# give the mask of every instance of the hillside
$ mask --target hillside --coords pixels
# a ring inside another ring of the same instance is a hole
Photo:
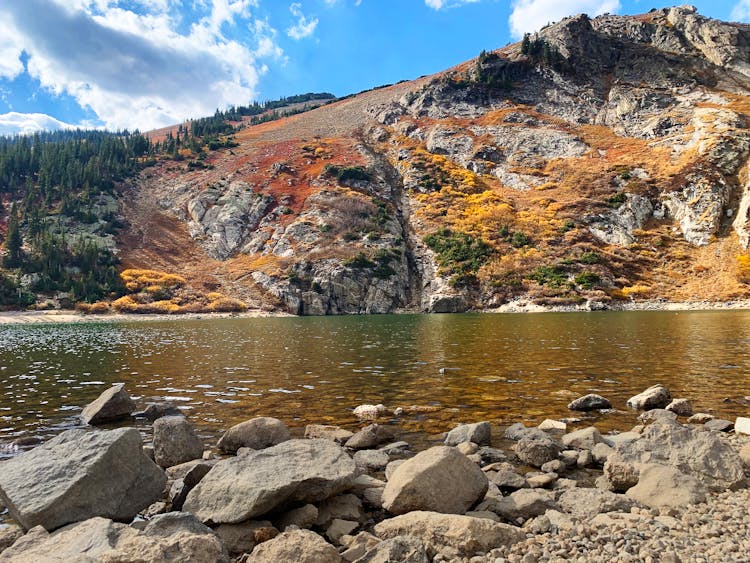
[[[184,277],[183,291],[197,295],[214,293],[244,302],[248,307],[304,314],[382,313],[399,310],[446,312],[489,309],[519,298],[543,305],[581,305],[599,308],[639,299],[724,301],[750,297],[750,214],[750,26],[706,19],[687,6],[635,16],[570,17],[523,40],[436,75],[373,90],[299,114],[234,130],[232,146],[207,152],[201,160],[161,158],[122,185],[119,204],[124,226],[115,239],[121,267],[153,270]],[[140,284],[132,284],[128,304],[147,304],[156,298]]]

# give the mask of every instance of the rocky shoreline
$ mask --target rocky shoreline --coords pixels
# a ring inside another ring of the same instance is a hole
[[[691,411],[689,400],[672,398],[665,387],[656,385],[627,401],[634,410],[634,428],[604,435],[577,419],[547,420],[534,429],[519,423],[500,430],[487,422],[459,425],[434,440],[442,442],[417,453],[408,442],[394,440],[394,429],[376,421],[391,414],[384,405],[362,405],[353,412],[363,423],[356,429],[310,424],[302,437],[294,438],[281,420],[262,416],[229,428],[213,448],[198,438],[190,422],[174,406],[153,404],[141,413],[122,385],[115,385],[82,411],[82,421],[92,426],[126,424],[133,414],[153,422],[153,443],[144,445],[138,430],[124,426],[109,430],[95,428],[70,430],[0,465],[0,499],[13,520],[0,527],[0,561],[86,561],[405,562],[449,561],[454,562],[617,561],[746,561],[750,552],[750,488],[750,417],[731,422]],[[586,395],[568,405],[572,412],[610,408],[605,397]]]

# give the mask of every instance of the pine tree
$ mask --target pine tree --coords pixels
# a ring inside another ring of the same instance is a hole
[[[525,33],[521,44],[521,53],[524,55],[529,55],[531,50],[531,46],[530,35],[529,33]]]
[[[18,215],[16,207],[14,202],[11,208],[5,245],[6,249],[6,255],[4,259],[4,266],[10,268],[14,268],[20,265],[22,258],[22,251],[23,239],[21,234]]]

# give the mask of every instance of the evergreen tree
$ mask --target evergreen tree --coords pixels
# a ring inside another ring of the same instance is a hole
[[[21,263],[22,259],[22,249],[23,241],[20,229],[18,214],[14,203],[11,208],[5,245],[6,247],[6,255],[4,259],[4,263],[5,267],[12,268],[18,267]]]

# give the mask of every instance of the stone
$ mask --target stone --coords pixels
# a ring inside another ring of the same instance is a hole
[[[564,466],[569,468],[574,467],[577,465],[579,453],[577,450],[563,450],[559,456],[559,460]]]
[[[412,453],[410,444],[404,441],[397,441],[380,447],[379,450],[389,455],[399,455],[397,456],[409,455]]]
[[[218,537],[208,528],[203,526],[190,515],[179,513],[170,513],[156,517],[141,531],[130,526],[99,517],[93,518],[66,526],[50,534],[40,526],[34,528],[0,555],[0,560],[6,561],[33,562],[71,561],[82,562],[105,561],[135,561],[164,562],[201,561],[221,563],[228,563],[229,558]]]
[[[13,524],[4,524],[0,526],[0,554],[14,543],[21,537],[24,535],[22,528]]]
[[[616,434],[608,434],[603,437],[604,443],[608,445],[613,448],[619,444],[622,444],[632,442],[641,438],[641,433],[635,432],[624,432]]]
[[[545,473],[559,473],[567,467],[558,459],[557,460],[553,460],[542,465],[541,471]]]
[[[257,544],[270,540],[277,536],[280,532],[268,521],[248,521],[237,524],[222,524],[213,530],[218,535],[229,554],[234,556],[251,552]]]
[[[706,422],[703,426],[706,430],[718,432],[728,432],[733,429],[734,425],[731,421],[722,419],[715,418],[711,420]]]
[[[448,432],[444,442],[446,446],[455,446],[464,442],[472,442],[480,446],[487,446],[491,445],[491,427],[490,423],[485,421],[471,424],[461,424]]]
[[[135,403],[124,388],[124,384],[117,384],[102,392],[98,398],[84,408],[80,416],[82,423],[92,425],[98,425],[129,418],[136,409]]]
[[[627,400],[627,406],[637,410],[648,410],[666,407],[672,400],[670,392],[665,386],[657,384],[648,388],[639,394],[634,396]]]
[[[567,426],[565,422],[558,421],[556,420],[546,419],[538,425],[537,429],[544,431],[559,431],[564,432],[567,430]]]
[[[596,444],[603,443],[603,439],[597,428],[592,426],[569,433],[561,437],[562,444],[568,448],[573,448],[591,450]]]
[[[360,493],[369,488],[377,487],[384,488],[386,484],[386,482],[366,474],[361,474],[363,475],[358,475],[352,484],[350,490],[355,493]]]
[[[576,487],[563,492],[558,499],[558,504],[561,510],[576,517],[583,519],[588,519],[600,513],[613,512],[628,512],[637,504],[635,500],[624,495],[597,488],[586,488]]]
[[[575,526],[573,519],[569,515],[554,509],[550,509],[546,511],[544,515],[548,520],[552,529],[558,531],[562,530],[566,531],[573,530]]]
[[[367,489],[362,492],[362,497],[364,501],[369,505],[377,509],[383,509],[382,498],[385,487],[373,487]]]
[[[639,419],[642,423],[646,424],[657,420],[666,418],[672,420],[677,420],[678,415],[674,412],[666,409],[659,408],[655,408],[648,411],[643,412],[639,417]]]
[[[364,523],[366,519],[361,500],[353,494],[342,494],[327,499],[319,504],[318,509],[318,515],[314,524],[320,528],[327,528],[333,520],[340,519],[354,521],[360,523]]]
[[[715,418],[713,415],[706,413],[696,413],[690,417],[687,421],[690,424],[703,424]]]
[[[511,463],[501,462],[493,465],[493,470],[487,474],[491,481],[501,488],[510,489],[518,489],[526,487],[527,485],[525,478],[516,472],[515,468]]]
[[[345,447],[353,449],[363,449],[372,448],[389,441],[393,440],[393,434],[389,429],[382,425],[376,424],[371,424],[361,429],[345,442]]]
[[[750,435],[750,418],[744,417],[737,417],[734,424],[734,430],[736,434],[741,435]]]
[[[473,442],[462,442],[455,446],[458,451],[462,454],[468,456],[472,456],[476,454],[479,450],[479,446]],[[481,457],[479,459],[481,462]]]
[[[306,504],[304,506],[290,510],[280,515],[275,522],[275,527],[284,532],[289,527],[308,529],[314,525],[319,515],[319,511],[317,507],[311,504]]]
[[[555,494],[551,491],[540,489],[520,489],[501,499],[487,499],[481,503],[477,508],[479,510],[489,510],[497,514],[507,521],[527,520],[545,513],[549,509],[557,509],[558,507],[555,501]]]
[[[155,460],[158,465],[165,468],[202,458],[203,450],[203,444],[196,434],[191,424],[183,416],[170,416],[157,419],[153,426],[153,441]]]
[[[181,510],[189,493],[211,469],[213,464],[201,461],[192,465],[185,473],[183,477],[176,480],[171,487],[169,496],[172,505],[172,509],[177,511]]]
[[[353,436],[353,433],[337,426],[312,424],[306,426],[305,430],[304,437],[310,439],[326,439],[331,440],[342,445],[346,443],[347,440]]]
[[[342,537],[350,534],[359,527],[359,523],[355,521],[351,521],[340,519],[334,519],[327,528],[325,534],[328,539],[335,544],[339,545]]]
[[[592,453],[588,450],[581,450],[578,455],[576,462],[577,467],[582,468],[587,468],[593,465],[594,461]]]
[[[224,433],[217,443],[217,447],[225,453],[234,453],[240,448],[245,447],[257,450],[276,445],[290,439],[290,435],[286,426],[281,420],[270,417],[259,417],[234,425]]]
[[[638,462],[632,461],[628,461],[615,450],[608,458],[603,467],[603,478],[607,481],[601,483],[602,488],[623,493],[633,486],[638,483],[639,475]]]
[[[604,464],[609,456],[614,452],[613,448],[602,442],[597,444],[593,447],[591,451],[594,462],[600,465]]]
[[[746,468],[750,468],[750,443],[746,443],[739,451],[739,456]]]
[[[374,528],[374,534],[381,538],[388,539],[405,535],[411,536],[421,541],[426,549],[428,557],[432,558],[444,548],[454,548],[460,556],[469,557],[479,552],[485,553],[492,549],[504,546],[509,546],[525,539],[525,534],[522,530],[506,524],[494,522],[485,518],[476,518],[458,515],[451,515],[425,511],[415,511],[378,523]]]
[[[524,436],[530,431],[537,430],[527,428],[521,423],[515,423],[506,429],[504,433],[504,437],[509,440],[516,441],[520,440]]]
[[[181,410],[175,405],[167,403],[153,403],[148,405],[145,410],[134,415],[137,418],[144,418],[151,422],[153,422],[159,418],[166,416],[181,416],[182,414]]]
[[[51,531],[63,525],[99,516],[128,522],[141,510],[147,507],[159,498],[166,484],[166,475],[143,453],[140,433],[131,427],[109,431],[103,430],[88,431],[81,429],[68,430],[34,449],[3,462],[0,474],[0,498],[14,520],[27,530],[39,525]]]
[[[712,491],[735,489],[744,485],[744,470],[738,454],[729,445],[725,444],[717,433],[702,431],[690,426],[683,426],[671,420],[659,420],[648,426],[639,440],[625,444],[620,444],[604,466],[604,474],[608,475],[608,467],[614,463],[635,465],[641,463],[657,463],[673,466],[685,474],[694,476],[701,481]]]
[[[250,556],[245,559],[246,563],[341,563],[341,557],[335,547],[328,543],[319,535],[308,530],[293,530],[281,533],[275,538],[256,546]]]
[[[551,473],[542,473],[530,476],[527,475],[526,480],[530,488],[543,488],[551,486],[558,478],[558,475],[553,472]]]
[[[401,535],[380,542],[355,561],[355,563],[391,563],[395,562],[404,563],[429,563],[430,561],[422,541],[409,535]]]
[[[478,467],[455,449],[447,446],[436,446],[420,453],[400,465],[392,475],[383,491],[382,500],[383,505],[390,513],[397,514],[418,510],[462,514],[483,497],[488,487],[488,479]]]
[[[185,510],[195,513],[202,521],[213,524],[241,522],[293,503],[312,503],[324,500],[350,487],[356,476],[356,467],[354,462],[340,446],[331,441],[318,439],[299,439],[289,441],[240,457],[219,461],[189,494],[184,506]]]
[[[497,448],[487,447],[481,447],[478,453],[480,457],[481,464],[490,464],[500,462],[504,462],[508,459],[507,455],[504,451]]]
[[[688,417],[693,416],[693,411],[691,402],[687,399],[683,398],[677,398],[679,399],[674,399],[664,408],[667,410],[673,412],[679,416]]]
[[[607,399],[597,394],[589,394],[576,399],[567,405],[567,409],[575,411],[587,411],[607,409],[611,409],[612,407],[611,402]]]
[[[353,458],[358,468],[365,472],[378,471],[385,469],[389,462],[389,458],[388,454],[380,450],[360,450],[354,454]]]
[[[345,536],[341,538],[342,545],[348,548],[341,554],[343,561],[353,562],[361,558],[369,551],[379,544],[382,543],[380,539],[368,532],[360,532],[355,536]]]
[[[362,420],[376,420],[379,416],[387,411],[386,407],[382,404],[375,405],[369,404],[364,404],[356,407],[353,411],[354,416]]]
[[[557,458],[561,450],[559,444],[543,432],[537,430],[533,433],[528,433],[518,441],[514,448],[516,454],[522,462],[535,467],[540,467],[545,463],[553,460]]]
[[[626,495],[646,506],[658,508],[665,506],[677,508],[683,508],[688,505],[705,502],[707,491],[705,486],[697,479],[681,472],[677,468],[656,464],[642,464],[640,468],[640,474],[638,483],[627,491]]]

